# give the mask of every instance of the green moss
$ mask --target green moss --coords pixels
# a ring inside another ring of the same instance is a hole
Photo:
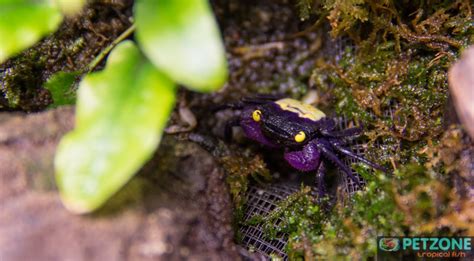
[[[235,208],[234,213],[234,223],[237,224],[243,219],[244,211],[246,200],[245,194],[247,191],[250,179],[252,178],[258,181],[262,179],[267,182],[271,180],[271,176],[266,166],[261,157],[257,155],[252,157],[241,154],[237,154],[233,153],[232,155],[227,155],[220,157],[220,162],[226,171],[227,175],[226,181],[230,188]]]
[[[313,13],[312,9],[312,5],[313,5],[315,1],[313,0],[299,0],[298,2],[297,0],[296,6],[298,9],[298,13],[301,20],[305,20],[309,19],[310,15]]]
[[[440,133],[442,115],[447,99],[447,71],[448,59],[439,59],[436,64],[431,64],[436,55],[427,55],[413,51],[408,54],[397,54],[393,51],[388,51],[382,48],[377,48],[374,52],[361,57],[352,51],[346,51],[340,62],[334,65],[329,65],[325,68],[316,70],[314,74],[329,74],[325,89],[333,94],[337,102],[335,108],[337,112],[375,125],[384,125],[391,130],[392,135],[410,141],[416,141],[427,135],[436,135]],[[391,118],[390,111],[395,117]]]
[[[2,93],[5,99],[5,100],[0,103],[0,109],[16,108],[24,106],[25,107],[35,107],[34,103],[30,106],[24,104],[25,97],[37,96],[36,92],[37,85],[42,84],[38,80],[36,74],[44,65],[44,60],[42,59],[39,51],[34,49],[29,49],[29,50],[17,58],[9,61],[4,68],[11,67],[7,65],[10,62],[15,69],[6,70],[0,75],[2,79]]]
[[[329,58],[314,70],[312,77],[325,93],[329,93],[334,99],[332,103],[336,112],[362,121],[369,129],[369,144],[376,144],[376,140],[404,147],[400,149],[392,147],[391,150],[398,150],[397,160],[424,162],[415,152],[419,147],[419,143],[429,137],[435,137],[441,135],[444,121],[443,116],[448,97],[447,70],[459,52],[460,48],[472,42],[474,25],[468,3],[460,1],[453,3],[443,3],[425,6],[423,2],[415,2],[401,6],[396,3],[387,2],[377,5],[372,1],[349,1],[344,3],[335,0],[324,2],[324,6],[332,12],[346,14],[336,18],[328,17],[332,27],[332,34],[336,36],[344,35],[347,30],[352,29],[351,33],[346,34],[354,44],[354,48],[345,48],[338,61]],[[347,6],[357,6],[369,12],[363,16],[350,12]],[[410,16],[408,10],[416,10],[416,17]],[[408,22],[412,24],[413,29],[409,29]],[[363,17],[369,18],[365,23]]]
[[[455,197],[452,186],[447,176],[440,177],[435,175],[424,166],[416,164],[410,164],[395,171],[393,178],[380,173],[374,174],[364,165],[355,165],[355,169],[368,181],[366,188],[358,192],[344,203],[339,202],[336,206],[329,211],[322,211],[327,202],[319,204],[316,197],[310,193],[310,188],[304,187],[281,202],[275,210],[266,216],[256,216],[250,220],[249,224],[262,223],[267,237],[271,238],[284,233],[289,234],[288,253],[292,260],[304,258],[309,261],[318,258],[338,259],[350,256],[357,259],[366,259],[376,255],[376,237],[382,235],[411,236],[423,235],[442,236],[450,236],[466,234],[469,227],[469,221],[443,222],[443,220],[456,218],[451,216],[457,207],[462,207],[460,213],[468,214],[469,206],[466,200]]]

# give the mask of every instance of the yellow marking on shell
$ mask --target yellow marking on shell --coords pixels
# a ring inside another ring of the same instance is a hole
[[[257,122],[259,122],[261,119],[261,111],[259,110],[255,110],[254,112],[253,110],[252,116],[253,120]]]
[[[285,98],[277,101],[275,103],[279,105],[281,109],[292,112],[297,113],[299,117],[306,118],[315,121],[319,120],[324,117],[326,116],[323,112],[317,109],[309,104],[306,104],[294,99],[289,98]]]
[[[299,133],[294,136],[295,141],[299,143],[302,142],[306,139],[306,134],[302,131],[299,132]]]

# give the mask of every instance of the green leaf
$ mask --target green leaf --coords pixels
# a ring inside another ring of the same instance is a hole
[[[44,87],[49,90],[51,94],[53,99],[53,103],[48,107],[53,108],[64,105],[74,104],[76,98],[76,94],[72,87],[77,77],[81,73],[75,72],[58,72],[49,78]]]
[[[62,200],[66,207],[75,213],[84,213],[92,211],[98,208],[127,182],[151,156],[159,143],[164,128],[174,104],[175,96],[175,89],[173,83],[144,58],[134,44],[128,40],[118,45],[109,56],[106,67],[103,71],[86,76],[79,86],[76,113],[76,129],[64,136],[58,147],[55,162],[57,183],[60,191]]]
[[[56,30],[62,20],[62,16],[57,6],[51,1],[45,0],[41,1],[25,0],[0,0],[0,63],[4,62],[7,58],[34,44],[45,35]]]
[[[228,74],[224,48],[220,36],[219,30],[207,0],[138,0],[135,5],[136,32],[138,42],[145,53],[155,66],[167,74],[174,80],[194,90],[201,91],[210,91],[218,89],[225,83]]]
[[[57,4],[60,8],[63,14],[70,16],[77,14],[80,12],[86,3],[86,0],[55,0]]]

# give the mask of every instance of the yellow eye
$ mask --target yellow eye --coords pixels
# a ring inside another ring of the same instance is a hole
[[[253,120],[257,122],[259,122],[261,119],[261,111],[259,110],[255,110],[254,112],[253,110],[252,116]]]
[[[299,143],[304,141],[306,137],[306,134],[302,131],[299,132],[299,133],[294,136],[295,141]]]

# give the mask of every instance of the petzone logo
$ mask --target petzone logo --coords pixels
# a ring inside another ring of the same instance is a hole
[[[379,249],[386,251],[398,251],[400,248],[399,238],[382,238],[377,242],[379,242],[378,245]]]
[[[472,237],[377,237],[378,257],[381,258],[390,256],[411,255],[421,259],[434,258],[438,259],[443,258],[464,258],[472,255]]]

